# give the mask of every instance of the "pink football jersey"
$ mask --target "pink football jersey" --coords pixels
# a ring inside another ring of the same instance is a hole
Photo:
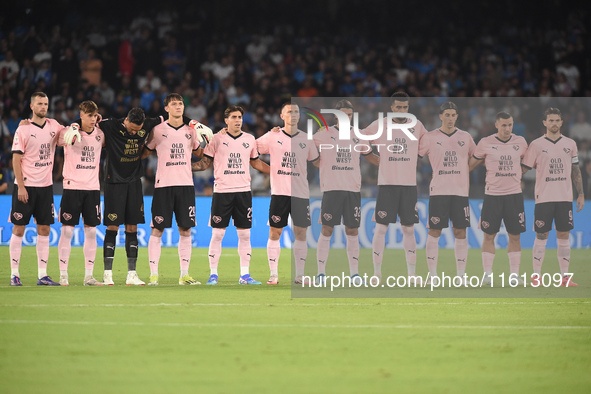
[[[476,146],[471,135],[464,131],[456,128],[454,132],[449,135],[439,129],[426,133],[420,141],[419,146],[419,156],[423,156],[428,155],[431,166],[433,170],[433,177],[430,184],[430,195],[452,195],[466,197],[469,195],[469,168],[468,163],[475,150]]]
[[[193,151],[199,149],[199,142],[194,128],[184,125],[177,128],[172,126],[167,121],[154,127],[152,133],[151,139],[145,145],[147,149],[156,151],[158,160],[155,181],[155,188],[175,186],[194,186],[191,165],[191,158]]]
[[[213,140],[206,146],[204,155],[212,159],[214,168],[214,192],[219,193],[227,193],[251,191],[250,160],[258,159],[258,154],[255,138],[250,134],[242,132],[236,138],[229,133],[223,135],[219,133],[215,134]]]
[[[313,138],[320,155],[320,164],[319,168],[321,189],[323,192],[330,191],[343,191],[360,192],[361,186],[360,158],[361,152],[365,153],[365,149],[355,149],[364,144],[369,146],[369,142],[361,141],[352,134],[351,141],[343,141],[339,140],[339,132],[336,127],[332,126],[327,129],[323,128],[316,133]]]
[[[288,134],[282,129],[278,132],[270,131],[256,140],[259,154],[270,154],[270,159],[271,175],[270,179],[271,183],[271,194],[289,196],[307,199],[309,196],[309,186],[307,178],[307,162],[317,160],[319,155],[315,145],[312,141],[307,140],[305,133],[299,130],[293,135]]]
[[[419,143],[420,140],[427,131],[422,123],[418,120],[416,126],[408,130],[418,139],[415,141],[410,139],[399,127],[392,130],[392,138],[388,141],[387,128],[387,117],[382,122],[382,132],[381,136],[371,142],[378,150],[380,157],[380,162],[378,176],[378,185],[391,185],[416,186],[416,173]],[[369,135],[375,134],[378,130],[379,124],[377,119],[362,132]],[[407,119],[406,123],[410,123],[410,119]]]
[[[19,126],[16,131],[13,141],[12,152],[22,154],[21,166],[25,186],[40,187],[45,187],[53,184],[53,179],[52,175],[55,151],[59,133],[63,126],[53,119],[46,118],[43,126],[37,125],[31,122],[29,125]],[[18,184],[16,178],[14,184]]]
[[[573,195],[571,173],[573,164],[578,165],[579,161],[577,147],[575,141],[562,135],[558,140],[553,141],[543,136],[532,141],[523,159],[523,165],[536,169],[535,198],[535,203],[554,202],[573,202]]]
[[[527,149],[527,143],[523,137],[515,135],[511,135],[510,139],[506,141],[500,140],[495,134],[481,139],[479,142],[473,155],[476,159],[483,160],[486,168],[486,179],[485,194],[490,195],[505,195],[521,193],[521,180],[522,174],[521,165],[521,161]]]
[[[59,134],[58,145],[64,146],[63,188],[71,190],[100,190],[100,183],[99,178],[101,151],[105,139],[103,131],[96,126],[90,134],[80,130],[81,140],[72,145],[66,145],[63,140],[64,135],[68,128],[63,128]]]

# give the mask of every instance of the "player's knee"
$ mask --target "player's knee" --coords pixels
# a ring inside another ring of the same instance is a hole
[[[163,230],[155,228],[152,228],[151,232],[151,236],[158,237],[158,238],[162,237],[163,233]],[[180,229],[179,230],[179,234],[182,235],[183,235]]]
[[[568,231],[565,232],[561,231],[557,231],[557,239],[569,239],[570,235],[570,232]]]
[[[295,226],[293,227],[296,240],[301,241],[306,241],[306,235],[307,229],[308,228]]]
[[[324,225],[323,225],[321,230],[321,234],[328,237],[332,236],[333,231],[333,227],[328,226]]]
[[[14,225],[13,227],[12,234],[16,235],[14,236],[22,237],[24,236],[25,226],[19,225]]]
[[[269,238],[270,239],[274,241],[279,240],[283,229],[281,228],[270,227]]]
[[[40,225],[37,227],[37,231],[38,235],[43,236],[49,236],[50,232],[50,226],[46,225]]]
[[[62,225],[61,232],[61,236],[64,237],[71,238],[73,234],[74,226]]]
[[[358,234],[358,230],[357,228],[353,228],[345,227],[345,232],[347,236],[357,236]]]
[[[550,233],[546,232],[544,233],[536,233],[536,238],[542,240],[546,240],[548,238],[548,234]]]
[[[453,228],[453,233],[455,238],[463,239],[466,238],[466,229]]]
[[[442,231],[439,229],[429,229],[428,234],[428,235],[432,237],[439,238],[441,234]]]

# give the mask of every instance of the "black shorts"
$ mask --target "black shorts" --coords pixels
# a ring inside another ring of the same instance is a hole
[[[343,219],[343,223],[350,228],[356,228],[360,227],[361,211],[361,192],[339,191],[327,191],[329,192],[324,192],[321,205],[321,218],[322,224],[333,227],[337,225],[341,224],[341,216]]]
[[[100,190],[76,190],[64,189],[60,206],[60,211],[58,221],[64,225],[76,226],[79,222],[81,213],[82,215],[84,224],[88,226],[95,227],[101,223],[100,198]]]
[[[291,215],[293,225],[299,227],[307,227],[311,225],[309,199],[280,195],[272,195],[269,210],[269,226],[276,228],[282,228],[287,226],[290,213]]]
[[[213,193],[210,221],[210,226],[214,228],[227,228],[232,217],[235,228],[252,228],[252,193],[248,191],[246,192],[224,193]]]
[[[534,231],[538,233],[544,233],[549,232],[552,228],[552,222],[554,219],[556,231],[564,232],[572,230],[574,226],[573,217],[572,202],[547,202],[545,203],[539,203],[535,204],[534,215]]]
[[[468,197],[449,195],[439,195],[435,196],[431,196],[429,200],[429,216],[428,229],[441,229],[449,227],[449,220],[451,219],[453,228],[464,229],[470,226],[470,214],[469,201]]]
[[[525,222],[524,200],[522,192],[517,194],[505,195],[499,196],[485,195],[482,207],[479,225],[481,230],[486,233],[492,235],[498,233],[500,229],[501,221],[503,221],[506,229],[509,234],[519,234],[526,231]]]
[[[18,200],[18,187],[15,183],[12,198],[12,207],[10,217],[10,222],[16,225],[25,225],[29,224],[31,216],[33,216],[37,225],[50,225],[54,223],[53,186],[41,187],[24,186],[28,194],[28,203],[24,203]]]
[[[167,187],[155,188],[153,196],[151,211],[152,213],[152,219],[151,226],[158,229],[171,228],[172,224],[173,211],[176,218],[176,221],[179,228],[190,228],[196,226],[195,211],[195,191],[193,186],[173,186]]]
[[[104,214],[103,223],[107,226],[114,225],[118,226],[124,224],[135,225],[141,223],[145,223],[144,215],[143,196],[141,180],[137,180],[129,183],[105,183],[104,200]]]
[[[375,222],[387,225],[391,223],[396,223],[398,215],[401,225],[412,225],[419,222],[417,203],[417,186],[386,185],[379,185],[374,214]]]

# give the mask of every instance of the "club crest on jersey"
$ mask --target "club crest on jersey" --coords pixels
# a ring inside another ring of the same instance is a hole
[[[186,140],[191,140],[191,135],[187,133],[186,135],[185,133],[185,137],[188,139]]]
[[[535,223],[536,227],[541,228],[544,226],[545,222],[541,220],[536,220]]]
[[[248,149],[250,145],[247,143],[245,143],[241,144],[245,147],[244,148]]]
[[[220,216],[213,216],[212,219],[212,221],[216,223],[220,223],[222,219]]]
[[[271,218],[274,223],[279,223],[281,219],[281,217],[276,215],[273,215]]]
[[[485,221],[482,221],[481,223],[481,227],[484,229],[486,229],[490,226],[489,222]]]
[[[568,153],[566,154],[570,153],[571,149],[569,148],[564,148],[565,153]]]
[[[358,144],[360,140],[357,138],[352,138],[352,141],[356,144]]]
[[[324,213],[323,216],[323,217],[326,221],[330,221],[332,219],[332,215],[328,213]]]
[[[408,131],[410,131],[413,135],[415,133],[415,129],[413,128],[409,128]]]
[[[462,147],[465,145],[464,141],[458,141],[459,146]]]
[[[51,130],[50,135],[53,139],[54,138],[56,134],[53,130],[52,132]]]
[[[97,142],[100,142],[101,140],[101,136],[97,135],[95,138]]]
[[[117,219],[118,215],[114,213],[111,213],[106,216],[112,221],[115,221]]]
[[[63,214],[62,212],[62,217],[66,220],[70,220],[72,219],[72,215],[68,213],[64,212]]]
[[[519,146],[517,145],[513,145],[513,149],[516,151],[519,151]]]
[[[143,129],[142,129],[137,132],[137,133],[139,137],[144,137],[146,135],[146,131]]]
[[[299,143],[299,145],[301,149],[305,149],[306,148],[306,144],[304,143]]]
[[[164,220],[165,219],[161,216],[156,216],[155,215],[154,220],[157,224],[161,224]]]
[[[433,217],[432,216],[431,221],[434,224],[438,224],[440,222],[440,218],[438,217]]]
[[[387,212],[385,211],[378,211],[378,216],[382,219],[383,219],[387,216]]]
[[[13,217],[17,220],[18,220],[22,219],[23,215],[22,214],[18,212],[14,212],[13,215]]]

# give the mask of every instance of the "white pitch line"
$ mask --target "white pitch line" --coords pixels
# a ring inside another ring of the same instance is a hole
[[[466,326],[460,325],[367,325],[311,324],[281,324],[239,323],[175,323],[131,322],[122,322],[104,321],[100,322],[78,321],[27,320],[0,320],[0,324],[26,324],[69,325],[100,326],[145,326],[168,327],[214,328],[295,328],[332,329],[336,328],[349,329],[455,329],[478,330],[500,329],[507,330],[591,330],[591,326],[498,326],[490,325],[480,326],[468,325]]]
[[[387,306],[428,306],[451,305],[463,305],[467,306],[476,305],[537,305],[560,304],[590,304],[591,301],[538,301],[530,302],[520,301],[518,302],[475,302],[471,303],[453,302],[420,302],[386,303],[381,302],[371,303],[164,303],[142,304],[0,304],[0,307],[17,307],[36,308],[59,307],[87,308],[88,307],[163,307],[186,306],[231,306],[245,307],[260,306],[265,306],[282,307],[280,306],[295,307],[299,306],[306,307],[329,306],[372,306],[376,307]]]

